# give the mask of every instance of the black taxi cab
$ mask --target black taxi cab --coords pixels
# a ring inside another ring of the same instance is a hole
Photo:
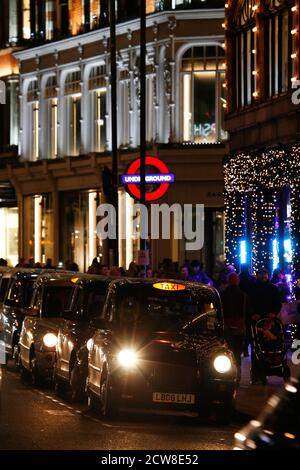
[[[216,290],[205,285],[187,282],[132,279],[122,279],[111,282],[99,326],[90,345],[87,384],[88,403],[90,407],[98,409],[104,416],[111,417],[118,414],[122,403],[163,408],[189,409],[205,416],[214,414],[219,422],[229,422],[234,408],[237,378],[237,370],[233,355],[224,343],[222,310],[219,296]]]
[[[83,275],[78,278],[70,307],[70,319],[65,321],[58,330],[56,352],[56,359],[54,371],[54,380],[56,393],[59,395],[69,392],[73,400],[80,400],[85,398],[85,390],[87,373],[88,355],[88,349],[97,326],[97,318],[101,315],[107,294],[108,289],[111,279],[107,277],[96,275]]]
[[[2,342],[5,350],[5,361],[7,362],[10,357],[18,358],[18,346],[20,333],[27,308],[30,302],[33,289],[33,285],[37,278],[42,273],[42,269],[35,269],[17,268],[3,273],[1,282],[2,300],[2,304],[0,310],[0,318]]]
[[[56,353],[57,337],[59,328],[66,318],[70,317],[70,306],[73,294],[78,278],[74,273],[68,273],[50,272],[40,275],[34,284],[32,294],[30,305],[26,310],[26,315],[22,327],[19,344],[19,360],[22,379],[30,379],[32,385],[37,385],[47,379],[52,379]]]

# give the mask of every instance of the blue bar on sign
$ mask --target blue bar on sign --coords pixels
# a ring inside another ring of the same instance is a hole
[[[170,173],[171,174],[163,174],[159,173],[161,174],[147,174],[145,178],[146,179],[146,183],[150,184],[173,183],[175,182],[175,178],[174,174]],[[122,184],[128,185],[129,184],[139,184],[140,182],[140,175],[136,174],[137,175],[131,175],[125,174],[127,175],[122,175],[121,180]]]

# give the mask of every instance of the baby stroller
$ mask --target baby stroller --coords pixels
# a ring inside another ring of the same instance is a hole
[[[265,384],[267,376],[277,376],[282,377],[286,382],[290,377],[290,369],[287,363],[287,352],[282,324],[278,318],[264,317],[251,325],[252,347],[252,359],[251,380],[253,384],[259,381]]]

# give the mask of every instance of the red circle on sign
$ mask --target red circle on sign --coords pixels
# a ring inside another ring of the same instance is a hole
[[[146,202],[149,202],[157,200],[161,198],[165,195],[169,188],[170,184],[168,183],[161,183],[156,190],[148,193],[146,193]],[[163,174],[169,173],[168,167],[161,160],[156,157],[152,156],[146,156],[146,162],[145,160],[146,165],[150,165],[156,168]],[[129,166],[127,170],[127,174],[132,175],[137,174],[137,172],[140,168],[140,159],[138,158],[132,162]],[[127,189],[130,194],[136,199],[140,200],[141,195],[139,187],[135,184],[127,185]]]

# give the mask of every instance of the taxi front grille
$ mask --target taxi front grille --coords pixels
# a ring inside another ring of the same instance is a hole
[[[159,390],[190,391],[195,387],[196,383],[196,372],[194,368],[191,368],[179,366],[175,366],[167,364],[155,364],[152,370],[151,379],[152,386]]]

